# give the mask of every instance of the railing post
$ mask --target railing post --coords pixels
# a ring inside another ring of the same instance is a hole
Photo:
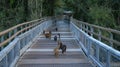
[[[8,35],[9,39],[11,36],[11,30]],[[10,40],[9,43],[11,42]]]
[[[98,38],[100,42],[101,40],[101,31],[102,30],[98,29],[99,34]]]
[[[2,35],[1,38],[1,42],[5,41],[4,40],[4,35]],[[1,49],[1,50],[5,47],[3,46],[0,47]]]
[[[93,38],[93,34],[94,30],[93,27],[89,27],[91,28],[91,33],[90,34]]]
[[[96,56],[98,62],[99,60],[99,45],[96,45]]]
[[[9,39],[11,36],[11,32],[9,32]]]
[[[88,26],[86,24],[86,31],[88,35]]]
[[[3,60],[3,67],[8,67],[8,61],[7,54]]]
[[[77,31],[77,36],[79,41],[79,31]]]
[[[26,27],[27,28],[27,24],[25,24],[25,29]],[[25,32],[27,31],[27,29],[26,28]]]
[[[83,30],[85,33],[85,25],[83,23]]]
[[[107,57],[106,67],[110,67],[110,59],[111,55],[107,49],[107,54],[106,59]]]
[[[17,31],[17,28],[15,29],[14,30],[14,35]],[[16,38],[16,37],[15,36],[15,38]]]
[[[14,47],[11,51],[10,57],[11,61],[11,64],[13,62],[14,58]]]
[[[4,40],[4,35],[2,35],[1,38],[1,42],[5,41]]]
[[[19,49],[20,51],[20,42],[18,41],[15,46],[14,49],[14,57],[15,59],[18,55],[19,57],[19,51],[20,53]]]
[[[17,43],[17,48],[16,49],[18,50],[15,53],[17,52],[17,54],[16,54],[17,56],[20,57],[20,46],[22,46],[20,45],[20,37],[18,43]],[[18,52],[17,52],[18,51]]]
[[[90,51],[92,50],[90,50],[92,42],[91,42],[89,38],[88,45],[88,56],[90,59]]]
[[[20,30],[24,29],[23,28],[21,25],[20,29],[21,28]],[[22,33],[23,32],[19,33],[22,34]]]
[[[82,31],[83,29],[82,30],[83,26],[83,25],[81,23],[80,27]]]
[[[109,41],[111,45],[109,46],[113,47],[113,42],[111,40],[113,40],[113,34],[110,32],[110,41]]]

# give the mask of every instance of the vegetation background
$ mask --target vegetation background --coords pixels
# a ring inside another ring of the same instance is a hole
[[[41,17],[50,16],[59,15],[63,13],[63,11],[68,10],[72,11],[73,13],[73,17],[79,20],[83,21],[87,23],[98,25],[104,27],[115,29],[120,31],[120,0],[0,0],[0,32],[18,24],[28,21],[29,21],[41,18]],[[113,34],[113,38],[119,41],[120,41],[120,35],[117,35]],[[116,48],[120,50],[120,46]],[[107,35],[106,33],[103,35]]]
[[[17,24],[32,20],[42,18],[40,17],[48,16],[52,16],[57,14],[61,14],[64,10],[69,10],[73,11],[74,15],[74,19],[75,18],[79,20],[85,21],[85,22],[101,26],[106,27],[112,28],[115,29],[120,30],[120,0],[0,0],[0,31],[2,31],[11,27]]]

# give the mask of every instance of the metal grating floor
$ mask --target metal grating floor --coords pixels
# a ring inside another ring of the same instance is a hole
[[[89,62],[82,51],[82,48],[81,50],[79,45],[78,47],[78,44],[75,38],[74,38],[72,33],[71,32],[67,32],[69,31],[68,29],[64,29],[65,27],[61,28],[59,28],[59,29],[58,32],[55,32],[52,31],[53,35],[52,33],[52,37],[58,33],[59,32],[59,33],[63,35],[61,35],[61,40],[63,43],[63,44],[67,45],[67,52],[64,54],[61,53],[61,50],[59,56],[57,59],[54,55],[53,51],[56,46],[57,46],[57,42],[56,42],[52,39],[46,39],[45,36],[41,35],[37,37],[37,38],[29,49],[27,50],[26,51],[20,58],[16,66],[17,67],[93,67],[91,63]],[[59,26],[57,27],[62,27],[63,26]],[[60,21],[59,24],[61,23]],[[62,23],[63,25],[63,22]],[[67,39],[64,39],[65,38]]]
[[[94,67],[90,64],[86,63],[75,63],[71,64],[72,63],[68,64],[24,64],[17,67]]]

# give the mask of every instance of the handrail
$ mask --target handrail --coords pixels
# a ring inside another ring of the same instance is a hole
[[[32,44],[32,42],[36,39],[36,35],[37,36],[40,34],[42,34],[43,30],[48,29],[51,25],[52,27],[53,22],[52,17],[47,17],[43,18],[32,21],[20,24],[17,25],[9,29],[2,32],[1,33],[0,39],[1,37],[0,44],[0,67],[15,67],[17,62],[20,57]]]
[[[93,35],[97,36],[99,41],[100,40],[101,41],[103,39],[107,41],[110,43],[110,46],[112,46],[113,47],[115,43],[116,46],[120,46],[120,42],[117,40],[113,38],[113,34],[117,34],[118,36],[120,36],[120,31],[108,28],[102,27],[96,25],[90,24],[85,22],[79,21],[80,20],[72,19],[73,23],[75,23],[78,27],[80,27],[83,31],[87,32],[89,35],[91,34],[94,37]],[[109,35],[109,37],[105,36],[105,35],[102,35],[101,31],[108,32],[106,34],[108,34]],[[97,30],[97,32],[94,31],[94,30]],[[88,27],[89,27],[89,30]],[[109,45],[109,44],[108,45]]]
[[[90,24],[86,22],[81,21],[74,19],[72,20],[75,22],[81,22],[79,23],[83,24],[97,28],[107,31],[113,32],[117,34],[120,34],[120,31],[114,29],[108,28],[103,27],[91,24]]]
[[[16,32],[13,33],[15,34],[8,36],[10,37],[4,40],[0,43],[0,47],[4,46],[4,45],[13,39],[19,34],[27,30],[28,29],[29,29],[39,24],[40,23],[42,23],[38,21],[43,21],[49,18],[50,17],[45,17],[47,18],[43,18],[31,21],[22,23],[8,29],[4,31],[0,32],[0,37],[4,36],[10,32],[16,30],[18,28],[20,28],[25,25],[25,27],[21,29],[16,31]]]
[[[120,64],[120,51],[117,50],[113,48],[102,42],[97,40],[94,38],[90,36],[80,28],[73,22],[71,22],[70,27],[71,30],[74,34],[79,43],[80,47],[82,48],[84,52],[87,57],[92,62],[90,63],[94,63],[92,64],[96,66],[94,67],[111,67],[118,66],[119,67],[120,66],[119,62]],[[116,63],[118,64],[113,64]]]
[[[92,34],[100,37],[108,41],[110,41],[114,42],[114,43],[119,45],[120,43],[120,42],[109,38],[106,38],[105,36],[97,34],[97,33],[89,31],[90,30],[82,29]]]
[[[0,32],[0,36],[1,36],[9,32],[10,31],[14,30],[16,28],[24,25],[27,24],[41,20],[42,19],[36,19],[38,20],[34,20],[29,22],[22,23],[10,28],[4,31]]]
[[[2,46],[14,38],[19,34],[27,29],[28,29],[34,26],[34,25],[27,27],[17,32],[9,38],[0,44],[0,46]]]

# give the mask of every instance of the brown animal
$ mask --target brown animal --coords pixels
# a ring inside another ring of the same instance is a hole
[[[62,44],[63,43],[59,40],[58,39],[58,44],[56,48],[54,50],[54,54],[57,58],[59,55],[59,50],[61,49],[62,50],[62,54],[64,54],[66,52],[67,46]]]
[[[58,44],[56,48],[54,50],[54,54],[57,58],[59,55],[59,51],[60,45]]]
[[[51,38],[51,31],[43,31],[44,34],[46,38]]]

